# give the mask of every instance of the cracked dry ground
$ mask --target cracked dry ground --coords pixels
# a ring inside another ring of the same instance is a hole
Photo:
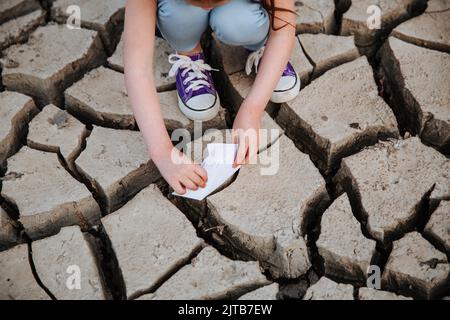
[[[109,1],[65,0],[48,1],[26,0],[2,0],[0,6],[1,81],[0,86],[0,299],[443,299],[449,296],[450,220],[450,1],[446,0],[336,0],[296,0],[298,41],[291,59],[304,84],[298,98],[286,104],[268,106],[262,127],[282,129],[259,149],[262,158],[279,149],[280,159],[278,175],[260,176],[260,166],[246,166],[221,190],[201,203],[173,197],[146,152],[124,89],[121,32],[123,28],[124,0]],[[228,129],[253,80],[244,73],[245,51],[215,42],[213,34],[204,40],[210,64],[221,70],[214,75],[224,105],[218,117],[203,124],[204,128]],[[173,79],[167,77],[169,46],[162,38],[156,41],[155,78],[168,131],[183,127],[193,133],[194,125],[178,111]],[[82,30],[69,30],[65,25],[67,5],[78,4],[82,11]],[[382,29],[368,30],[366,8],[373,3],[382,8]],[[366,287],[367,268],[373,264],[381,268],[381,291]],[[81,289],[69,291],[65,285],[73,265],[81,269]]]

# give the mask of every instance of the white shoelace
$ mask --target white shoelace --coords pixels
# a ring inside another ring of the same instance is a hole
[[[204,86],[210,87],[210,83],[208,82],[208,78],[204,71],[219,71],[207,64],[201,59],[194,61],[187,56],[175,54],[171,54],[168,59],[172,66],[169,72],[169,77],[175,76],[177,72],[180,68],[184,69],[181,74],[184,78],[187,73],[188,77],[184,79],[183,84],[185,85],[190,82],[190,84],[185,90],[186,93],[190,91],[195,91],[200,89]]]
[[[261,59],[264,53],[265,46],[254,52],[250,53],[247,59],[245,69],[247,75],[251,75],[250,74],[252,70],[253,66],[255,66],[255,70],[256,74],[258,71],[258,67]]]

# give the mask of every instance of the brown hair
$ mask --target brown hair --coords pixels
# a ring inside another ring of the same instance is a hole
[[[276,16],[276,11],[290,12],[295,15],[297,15],[297,13],[289,9],[276,7],[275,4],[275,0],[253,0],[253,2],[257,3],[261,3],[261,4],[268,13],[270,17],[271,24],[272,30],[276,31],[281,29],[289,25],[295,28],[296,28],[296,26],[289,22]],[[275,19],[281,20],[282,21],[286,23],[279,28],[275,28]]]

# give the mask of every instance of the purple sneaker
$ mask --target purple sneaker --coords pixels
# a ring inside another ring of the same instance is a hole
[[[210,71],[214,69],[204,62],[203,54],[201,53],[192,56],[188,56],[176,54],[169,55],[169,62],[173,65],[169,72],[169,76],[176,76],[176,84],[178,96],[178,104],[181,111],[191,120],[197,120],[206,121],[215,117],[219,111],[220,103],[219,97],[215,89]]]
[[[290,101],[294,99],[299,93],[301,85],[301,81],[297,73],[289,61],[274,91],[270,100],[275,103],[282,103]],[[248,50],[249,54],[246,64],[246,72],[248,76],[251,72],[254,65],[256,73],[258,72],[258,66],[261,59],[263,55],[265,47],[263,47],[256,51],[252,52]]]

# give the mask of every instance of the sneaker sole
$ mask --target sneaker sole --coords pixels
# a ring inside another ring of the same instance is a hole
[[[178,101],[178,105],[181,111],[185,116],[191,120],[198,121],[207,121],[212,119],[216,117],[219,111],[220,107],[220,100],[218,94],[216,98],[215,104],[207,109],[203,110],[194,110],[185,105],[180,97],[177,92]]]
[[[297,81],[294,87],[286,91],[280,92],[273,92],[272,96],[270,100],[271,102],[276,103],[284,103],[292,100],[296,98],[300,91],[301,83],[299,76],[296,74],[297,78]]]

